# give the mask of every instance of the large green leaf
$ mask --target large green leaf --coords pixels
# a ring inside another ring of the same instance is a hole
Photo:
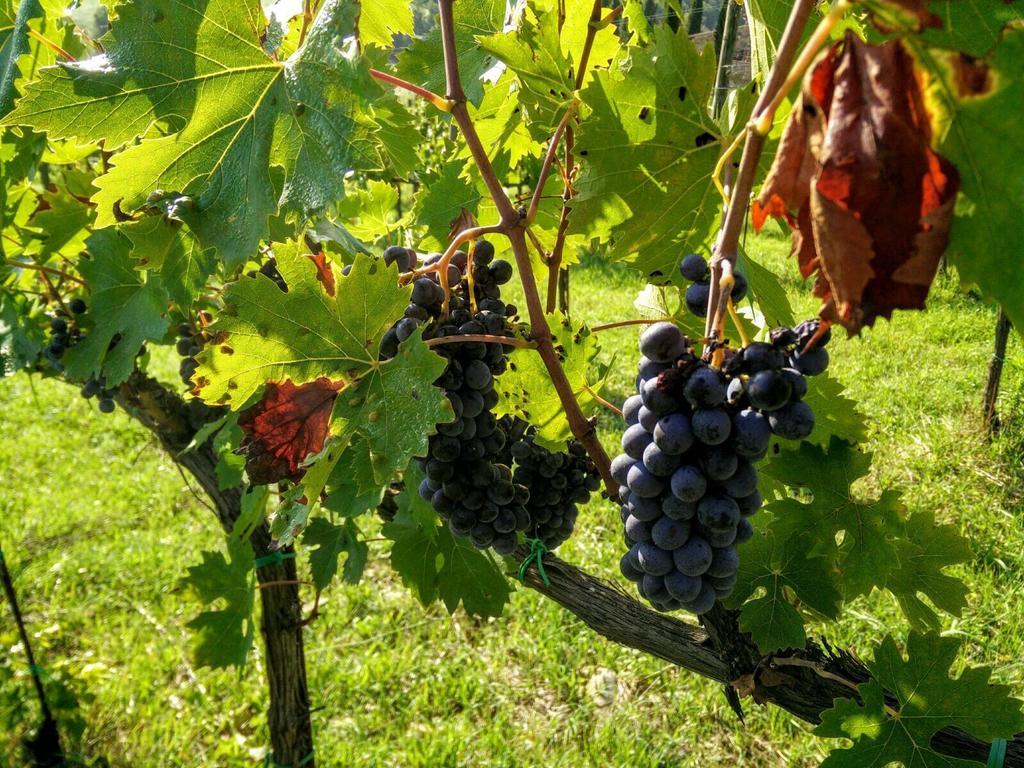
[[[780,535],[763,519],[758,521],[759,530],[751,541],[742,548],[738,583],[730,604],[741,607],[740,628],[751,635],[763,651],[768,652],[787,647],[804,647],[806,640],[803,617],[794,604],[797,599],[803,606],[829,618],[837,618],[842,599],[830,558],[814,553],[814,541],[807,535]],[[749,600],[762,588],[764,592]]]
[[[951,231],[950,252],[964,282],[975,285],[987,296],[1000,302],[1017,328],[1024,328],[1024,274],[1018,267],[1018,255],[1024,252],[1024,229],[1020,225],[1020,213],[1024,208],[1024,176],[1005,170],[1006,158],[1024,156],[1024,125],[1019,117],[1024,98],[1024,29],[1007,30],[989,57],[975,63],[962,59],[960,55],[913,44],[916,57],[932,76],[927,101],[936,112],[938,150],[955,164],[961,176],[961,197]]]
[[[195,632],[194,654],[197,665],[215,668],[244,665],[255,637],[255,623],[252,616],[255,603],[254,555],[249,542],[240,536],[230,535],[227,544],[228,558],[221,552],[202,551],[202,563],[188,567],[188,574],[182,581],[204,605],[215,606],[201,613],[186,625]]]
[[[393,35],[412,35],[414,31],[412,10],[410,0],[359,0],[358,35],[361,44],[376,45],[389,50],[393,47]]]
[[[1024,19],[1024,7],[1016,0],[930,0],[914,8],[903,0],[865,0],[864,4],[883,28],[911,34],[929,46],[935,46],[963,52],[971,57],[980,57],[989,53],[1007,25]]]
[[[990,683],[991,670],[986,667],[968,667],[955,679],[949,675],[962,641],[956,638],[913,633],[909,636],[906,660],[891,637],[884,638],[869,665],[873,679],[859,686],[861,703],[848,699],[836,699],[832,709],[825,711],[815,733],[820,736],[850,739],[853,743],[850,748],[834,750],[822,764],[822,768],[860,768],[898,764],[913,768],[952,768],[978,766],[978,762],[953,758],[933,750],[931,739],[941,729],[955,727],[984,742],[998,738],[1011,739],[1024,728],[1020,700],[1011,697],[1011,687]],[[887,695],[894,697],[894,704],[887,703]]]
[[[274,281],[261,274],[243,278],[228,287],[224,297],[228,310],[217,317],[210,331],[222,335],[221,343],[208,347],[200,357],[201,366],[195,377],[200,395],[206,402],[227,404],[237,410],[268,381],[290,380],[299,385],[323,376],[351,384],[375,368],[387,366],[379,361],[378,342],[385,331],[402,315],[412,289],[398,284],[397,268],[366,257],[357,257],[349,275],[344,277],[331,261],[325,266],[334,286],[333,296],[319,278],[316,266],[294,243],[276,247],[277,267],[289,290],[284,294]]]
[[[134,366],[135,358],[144,342],[161,340],[167,329],[167,296],[157,274],[140,272],[131,256],[131,244],[123,234],[109,229],[94,232],[87,240],[88,258],[79,259],[78,270],[84,279],[91,295],[85,322],[92,325],[79,343],[69,349],[63,358],[68,377],[77,381],[104,374],[108,386],[114,386],[127,378]],[[111,347],[115,335],[121,338]]]
[[[144,140],[113,157],[113,169],[97,181],[98,226],[113,224],[118,211],[132,211],[172,199],[176,213],[191,226],[205,246],[215,246],[226,261],[236,264],[251,256],[278,206],[306,213],[319,210],[340,197],[343,177],[352,167],[373,168],[380,164],[371,140],[372,122],[361,113],[359,92],[368,90],[366,70],[340,53],[341,38],[351,26],[351,8],[340,0],[329,0],[320,11],[303,46],[285,62],[276,61],[263,50],[259,34],[266,26],[257,0],[144,0],[119,7],[119,16],[100,56],[49,69],[31,86],[7,121],[47,131],[52,138],[74,137],[115,148],[141,135]]]
[[[322,517],[315,517],[304,531],[302,539],[303,546],[310,547],[310,565],[314,586],[319,590],[324,590],[333,580],[337,573],[340,556],[345,555],[342,571],[343,580],[351,584],[358,583],[364,570],[368,555],[368,545],[360,538],[360,533],[353,520],[348,519],[340,524],[335,524]]]
[[[212,250],[203,250],[195,236],[181,223],[154,216],[123,224],[120,229],[133,243],[132,255],[137,261],[139,267],[159,272],[161,280],[171,299],[184,309],[189,308],[202,291],[209,277],[215,270],[215,259]]]
[[[683,29],[674,34],[666,27],[657,28],[649,45],[630,49],[618,68],[598,72],[581,94],[590,112],[579,131],[577,147],[583,162],[570,231],[611,240],[612,257],[630,262],[645,274],[678,281],[677,265],[681,254],[698,248],[710,238],[719,214],[720,199],[710,178],[721,151],[717,127],[707,112],[715,75],[715,56],[709,45],[699,54]]]

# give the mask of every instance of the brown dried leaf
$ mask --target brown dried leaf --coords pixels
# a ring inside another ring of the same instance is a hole
[[[246,469],[253,484],[268,484],[284,479],[296,480],[302,476],[301,463],[306,457],[321,450],[327,436],[329,420],[337,393],[343,383],[323,377],[297,387],[290,379],[281,383],[269,382],[260,401],[240,413],[238,422],[245,435],[240,447],[246,453]]]
[[[897,40],[881,46],[868,45],[851,33],[823,55],[810,71],[766,183],[751,211],[755,227],[760,228],[768,216],[784,218],[794,230],[793,249],[805,278],[820,270],[814,293],[823,299],[822,318],[841,323],[852,333],[897,309],[922,309],[948,236],[959,179],[954,167],[930,148],[930,127],[912,61]]]

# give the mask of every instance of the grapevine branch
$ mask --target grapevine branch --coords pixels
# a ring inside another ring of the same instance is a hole
[[[728,263],[730,273],[736,262],[739,239],[767,134],[756,130],[747,130],[737,178],[710,263],[712,286],[720,286]],[[754,110],[751,122],[752,126],[767,112],[779,92],[784,88],[795,58],[803,30],[815,5],[814,0],[796,0],[793,6],[779,45],[777,56]],[[710,294],[705,333],[710,343],[721,339],[727,303],[721,300],[721,291],[712,290]]]
[[[510,242],[521,281],[527,306],[532,338],[563,406],[572,433],[583,445],[595,463],[606,484],[609,493],[615,493],[616,484],[610,473],[610,460],[599,441],[593,424],[584,417],[553,344],[545,313],[539,296],[526,241],[524,212],[516,210],[497,177],[469,114],[460,78],[455,40],[453,0],[439,0],[438,4],[446,78],[446,96],[452,103],[451,113],[463,136],[499,214],[501,224],[509,229],[506,234]]]

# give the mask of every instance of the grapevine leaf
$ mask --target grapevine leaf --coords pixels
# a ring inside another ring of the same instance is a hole
[[[915,46],[915,55],[932,80],[927,90],[929,106],[935,110],[940,150],[956,164],[962,177],[962,194],[951,234],[950,253],[964,283],[976,285],[985,295],[1000,302],[1017,328],[1024,328],[1024,274],[1003,254],[1024,252],[1024,232],[1020,225],[1020,212],[1024,207],[1024,181],[1018,173],[1005,173],[1004,158],[1024,154],[1024,126],[1015,118],[1024,99],[1024,73],[1019,65],[1024,58],[1024,29],[1008,29],[988,58],[976,61],[957,53],[947,53]]]
[[[806,536],[806,551],[812,555],[820,555],[834,560],[847,599],[869,592],[873,587],[884,588],[899,562],[894,537],[901,532],[901,505],[898,493],[887,491],[876,499],[861,501],[854,496],[851,484],[868,474],[871,456],[854,449],[847,443],[833,436],[827,449],[804,441],[796,450],[782,450],[761,468],[765,475],[788,486],[802,488],[814,496],[809,502],[786,497],[766,505],[773,517],[772,528],[781,538]],[[836,543],[841,533],[842,544]]]
[[[446,526],[437,524],[436,513],[408,487],[415,487],[422,476],[411,470],[406,475],[407,489],[397,496],[399,511],[394,520],[383,527],[383,534],[394,542],[390,556],[392,565],[403,581],[416,595],[422,604],[427,605],[440,597],[450,612],[454,612],[461,603],[468,613],[483,616],[499,616],[508,600],[511,588],[497,564],[484,553],[453,537]]]
[[[467,98],[477,105],[483,96],[482,77],[492,64],[490,56],[481,47],[476,38],[493,34],[501,30],[505,22],[506,5],[505,0],[475,0],[457,7],[454,17],[456,52],[461,78]],[[404,79],[422,86],[436,93],[444,93],[446,86],[443,51],[439,24],[435,24],[427,35],[417,40],[399,56],[397,74]]]
[[[394,214],[399,202],[399,189],[383,181],[369,180],[364,189],[354,187],[349,189],[344,200],[337,206],[338,216],[344,222],[347,230],[355,237],[368,243],[384,238],[393,242],[397,231],[404,223]]]
[[[29,19],[42,14],[43,10],[37,0],[22,0],[16,3],[11,0],[5,0],[0,6],[0,117],[4,116],[13,108],[16,91],[14,85],[19,75],[18,58],[29,51]]]
[[[324,377],[296,386],[292,381],[268,382],[260,401],[239,413],[238,425],[246,435],[240,446],[246,453],[245,467],[252,483],[262,485],[273,483],[285,479],[297,480],[303,472],[299,466],[307,456],[322,450],[328,431],[328,421],[341,383]]]
[[[167,296],[156,274],[138,272],[131,257],[129,239],[115,230],[100,230],[91,234],[87,241],[89,257],[80,259],[77,266],[91,293],[91,299],[85,321],[92,324],[87,334],[66,352],[63,359],[69,378],[79,380],[105,375],[109,387],[124,381],[133,368],[135,358],[142,344],[147,340],[156,341],[163,337],[168,326],[166,315]],[[110,348],[116,334],[121,338]]]
[[[530,116],[529,127],[535,138],[542,139],[552,133],[572,100],[574,89],[573,66],[568,56],[562,51],[559,36],[559,14],[555,12],[535,12],[532,5],[528,5],[516,29],[479,39],[482,49],[501,61],[516,74],[520,87],[519,100]]]
[[[374,45],[390,50],[393,45],[393,35],[414,35],[412,8],[409,0],[361,0],[359,4],[358,27],[358,35],[361,45]]]
[[[183,585],[189,587],[201,602],[208,606],[221,601],[223,606],[202,612],[187,625],[196,632],[194,653],[197,665],[215,668],[244,665],[254,640],[255,626],[252,616],[255,600],[253,572],[254,560],[252,549],[247,540],[235,535],[228,537],[227,548],[228,558],[221,552],[202,551],[202,563],[188,567],[188,574],[182,581]]]
[[[873,20],[882,30],[912,33],[927,45],[957,50],[974,57],[980,57],[989,53],[1004,29],[1013,22],[1024,19],[1024,9],[1012,0],[868,0],[863,4],[871,11]]]
[[[918,512],[907,520],[906,533],[897,543],[899,565],[889,577],[887,588],[893,593],[912,626],[917,629],[938,628],[939,616],[919,598],[919,593],[927,596],[936,607],[952,615],[960,616],[967,599],[967,587],[962,581],[941,571],[945,567],[969,561],[973,554],[968,542],[950,525],[937,525],[931,512]]]
[[[420,242],[420,248],[443,250],[448,244],[450,231],[455,220],[466,214],[476,218],[482,195],[477,187],[460,176],[461,170],[460,164],[450,162],[445,164],[437,178],[426,178],[416,200],[415,219],[417,223],[425,227],[426,231]]]
[[[407,465],[412,456],[426,456],[428,436],[437,430],[435,424],[451,421],[454,413],[443,391],[431,383],[444,372],[445,361],[422,343],[419,331],[400,346],[398,354],[390,360],[375,367],[354,385],[341,391],[335,404],[332,416],[332,432],[343,435],[358,433],[369,448],[375,479],[382,484]]]
[[[0,292],[0,377],[9,376],[34,364],[41,350],[46,345],[46,339],[36,323],[26,323],[24,314],[28,311],[17,295],[5,290]]]
[[[242,482],[246,459],[236,452],[243,435],[233,414],[217,432],[212,441],[212,448],[218,460],[214,470],[218,481],[218,487],[222,490],[238,487]]]
[[[345,554],[345,559],[342,569],[343,582],[354,584],[359,582],[368,557],[368,546],[360,537],[360,532],[353,520],[347,519],[341,524],[335,524],[322,517],[315,517],[304,530],[301,543],[310,548],[310,566],[314,585],[317,590],[325,590],[336,576],[340,557]]]
[[[793,312],[787,296],[778,278],[773,272],[759,264],[744,251],[741,256],[738,266],[740,272],[746,277],[749,288],[749,295],[756,303],[758,312],[752,314],[755,323],[761,327],[774,328],[780,326],[792,326],[794,322]],[[749,313],[747,306],[749,302],[745,300],[740,305],[742,311]]]
[[[212,249],[204,250],[194,235],[182,224],[156,216],[151,216],[121,225],[121,231],[132,241],[134,257],[140,268],[159,272],[162,283],[171,299],[181,307],[190,307],[203,290],[210,275],[215,271],[216,262]]]
[[[1012,697],[1009,686],[991,684],[989,667],[967,667],[957,679],[949,676],[961,643],[957,638],[912,632],[908,638],[906,660],[891,637],[886,637],[876,650],[874,660],[867,665],[874,679],[859,686],[862,704],[850,699],[836,699],[833,708],[822,713],[822,722],[814,731],[819,736],[850,739],[853,743],[850,748],[834,750],[822,764],[822,768],[857,768],[894,764],[927,768],[948,768],[978,765],[975,761],[957,759],[935,752],[931,746],[932,737],[942,728],[955,727],[985,742],[1000,738],[1010,739],[1024,727],[1020,701]],[[887,704],[887,694],[895,703]]]
[[[229,310],[219,315],[210,329],[216,340],[199,357],[201,366],[193,377],[199,395],[208,402],[228,404],[237,410],[268,381],[303,383],[323,377],[343,382],[346,387],[375,367],[388,365],[379,361],[377,347],[380,337],[403,312],[412,289],[398,285],[397,268],[366,257],[356,257],[349,275],[343,277],[333,264],[327,265],[337,286],[334,297],[327,294],[315,266],[294,243],[275,247],[277,268],[289,288],[286,294],[267,276],[244,277],[227,288],[224,299]]]
[[[513,168],[518,167],[524,158],[539,154],[542,145],[532,139],[520,106],[520,93],[514,82],[512,72],[505,72],[496,83],[485,87],[484,94],[478,108],[471,108],[471,114],[482,144],[493,163],[501,153],[507,154],[507,164]],[[468,160],[471,154],[467,146],[461,154]]]
[[[794,229],[793,246],[804,277],[819,272],[814,291],[823,301],[821,315],[855,333],[896,309],[922,309],[947,242],[959,180],[955,166],[930,148],[930,130],[912,60],[897,41],[878,46],[863,43],[852,31],[826,53],[807,76],[800,103],[793,110],[771,172],[753,209],[754,226],[759,229],[768,215],[784,217]],[[885,78],[870,75],[884,71]]]
[[[803,647],[806,641],[803,618],[787,594],[787,590],[806,607],[830,618],[837,618],[841,599],[829,558],[813,554],[814,542],[807,534],[790,536],[778,534],[769,521],[743,549],[736,589],[730,603],[741,608],[740,629],[751,634],[755,641],[767,653],[784,647]],[[764,595],[747,601],[760,587],[765,590]]]
[[[542,360],[534,349],[516,349],[508,356],[508,370],[497,379],[496,389],[502,397],[495,409],[495,415],[514,415],[537,427],[536,441],[539,445],[553,451],[564,450],[565,443],[572,435],[563,406]],[[608,372],[608,366],[598,366],[596,359],[600,350],[597,339],[585,325],[571,322],[561,313],[548,314],[548,323],[571,389],[586,417],[592,414],[599,405],[598,397]]]
[[[372,509],[380,503],[385,487],[375,476],[373,466],[373,457],[368,446],[363,445],[361,437],[356,437],[349,448],[340,456],[327,481],[327,496],[322,506],[330,512],[345,517],[355,517]]]
[[[679,281],[676,269],[680,254],[698,249],[711,235],[718,213],[719,199],[710,180],[721,150],[715,125],[707,110],[715,75],[715,55],[710,45],[699,54],[683,28],[676,33],[665,26],[657,27],[649,45],[631,48],[612,70],[598,71],[580,96],[591,111],[579,130],[577,146],[583,163],[570,231],[612,241],[612,253],[648,275]]]
[[[30,86],[7,122],[46,130],[52,139],[73,137],[117,147],[141,135],[145,139],[114,156],[113,169],[97,181],[98,226],[114,224],[116,210],[137,211],[157,200],[176,199],[179,213],[206,246],[214,246],[228,263],[239,264],[253,253],[278,205],[304,213],[319,210],[341,196],[343,175],[353,167],[376,168],[380,164],[369,135],[373,126],[360,115],[359,90],[365,90],[366,71],[341,56],[338,46],[349,24],[347,3],[327,1],[310,28],[306,43],[285,62],[275,61],[262,49],[260,34],[266,25],[256,0],[145,0],[122,6],[102,55],[44,70],[40,80]],[[153,137],[157,125],[169,135]],[[275,181],[270,166],[283,170]]]
[[[32,226],[41,230],[42,235],[39,241],[26,249],[25,255],[32,255],[41,263],[59,254],[72,259],[76,258],[85,247],[85,243],[89,233],[87,229],[93,218],[92,210],[66,191],[44,193],[40,198],[40,207],[31,220]]]

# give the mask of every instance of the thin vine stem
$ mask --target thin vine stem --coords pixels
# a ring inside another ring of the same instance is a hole
[[[417,85],[386,72],[372,68],[368,71],[374,79],[409,92],[421,98],[446,113],[451,111],[451,103],[443,97]]]
[[[544,188],[557,152],[558,146],[570,120],[576,112],[579,102],[574,100],[565,112],[550,140],[548,148],[544,158],[532,198],[526,216],[526,220],[529,225],[535,220]]]
[[[84,281],[68,273],[58,269],[41,265],[21,262],[13,259],[4,259],[4,264],[12,267],[36,271],[43,273],[51,274],[79,284],[84,285]]]
[[[592,333],[600,332],[617,328],[639,325],[648,325],[660,322],[665,318],[659,319],[654,319],[640,318],[613,322],[594,326],[590,329]]]

